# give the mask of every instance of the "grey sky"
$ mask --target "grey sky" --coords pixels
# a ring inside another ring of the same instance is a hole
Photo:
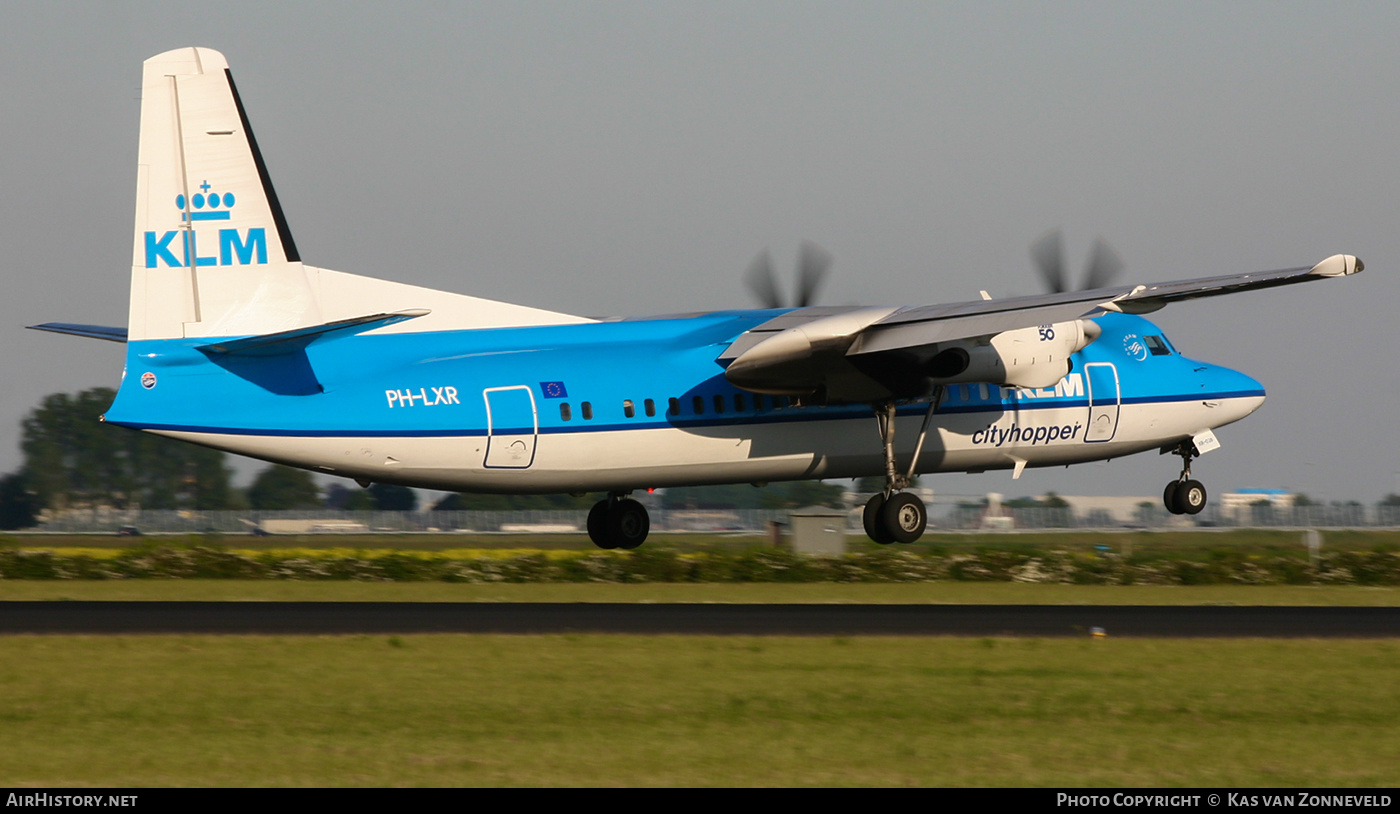
[[[4,156],[0,233],[6,261],[4,389],[0,389],[0,471],[20,465],[18,422],[44,394],[118,383],[120,346],[21,330],[35,321],[125,323],[142,60],[174,46],[207,45],[227,55],[303,257],[314,265],[587,315],[669,312],[749,305],[742,270],[766,246],[789,282],[800,239],[813,239],[837,258],[824,303],[916,304],[1036,291],[1027,245],[1048,228],[1064,227],[1071,268],[1080,269],[1096,234],[1114,243],[1135,282],[1311,264],[1335,252],[1357,253],[1369,268],[1356,278],[1174,306],[1153,317],[1185,354],[1240,369],[1263,381],[1271,397],[1259,414],[1219,432],[1224,447],[1199,461],[1195,472],[1214,493],[1244,486],[1284,486],[1321,498],[1373,500],[1400,487],[1397,437],[1388,418],[1398,395],[1396,363],[1384,349],[1397,289],[1400,105],[1400,7],[1393,4],[1183,3],[632,3],[8,3],[0,7],[0,143]],[[1157,494],[1177,461],[1146,455],[1063,470],[933,478],[933,487],[950,492]]]

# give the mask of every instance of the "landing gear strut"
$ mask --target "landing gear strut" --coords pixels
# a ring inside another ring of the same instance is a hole
[[[625,497],[625,493],[610,493],[608,497],[597,502],[590,511],[587,521],[587,528],[590,539],[601,549],[635,549],[644,542],[649,532],[650,521],[646,508],[636,500]]]
[[[1183,459],[1183,468],[1177,480],[1168,483],[1164,489],[1163,500],[1165,507],[1174,514],[1197,514],[1203,510],[1207,502],[1207,492],[1200,482],[1191,478],[1190,464],[1193,457],[1200,456],[1194,444],[1190,439],[1180,443],[1172,452]]]
[[[883,445],[886,481],[884,490],[868,500],[863,513],[863,525],[868,536],[877,543],[887,545],[895,542],[912,543],[919,539],[926,527],[927,511],[921,499],[916,495],[900,492],[910,484],[932,416],[936,409],[941,393],[936,393],[925,417],[908,471],[905,475],[898,472],[894,452],[894,441],[896,406],[892,401],[875,405],[875,412]]]

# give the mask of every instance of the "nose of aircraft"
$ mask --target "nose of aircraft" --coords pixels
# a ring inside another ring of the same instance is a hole
[[[1263,404],[1266,397],[1265,387],[1258,381],[1245,373],[1226,368],[1215,368],[1212,372],[1214,381],[1206,388],[1214,391],[1218,400],[1229,416],[1227,422],[1238,420],[1254,412]]]

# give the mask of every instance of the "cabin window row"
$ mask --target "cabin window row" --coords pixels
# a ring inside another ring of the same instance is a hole
[[[754,412],[781,409],[794,405],[787,397],[736,393],[728,397],[722,394],[715,394],[707,400],[704,396],[697,395],[690,398],[688,405],[679,398],[671,397],[668,402],[666,415],[673,417],[682,416],[683,407],[688,406],[690,415],[704,415],[709,411],[718,416],[727,412],[742,413],[750,410]],[[634,418],[638,414],[635,400],[625,399],[622,404],[624,418]],[[655,417],[657,413],[657,404],[652,398],[642,400],[642,411],[646,417]],[[593,420],[594,412],[591,402],[579,402],[579,412],[582,420]],[[573,419],[573,411],[570,402],[560,402],[560,420],[567,422]]]

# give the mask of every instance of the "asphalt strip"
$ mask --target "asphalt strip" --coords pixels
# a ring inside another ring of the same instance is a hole
[[[384,633],[469,633],[536,634],[565,633],[844,636],[848,635],[1069,637],[1108,636],[1200,638],[1243,637],[1288,638],[1400,638],[1400,607],[1216,606],[913,605],[540,603],[324,602],[162,602],[0,601],[0,634],[225,634],[316,635]]]

